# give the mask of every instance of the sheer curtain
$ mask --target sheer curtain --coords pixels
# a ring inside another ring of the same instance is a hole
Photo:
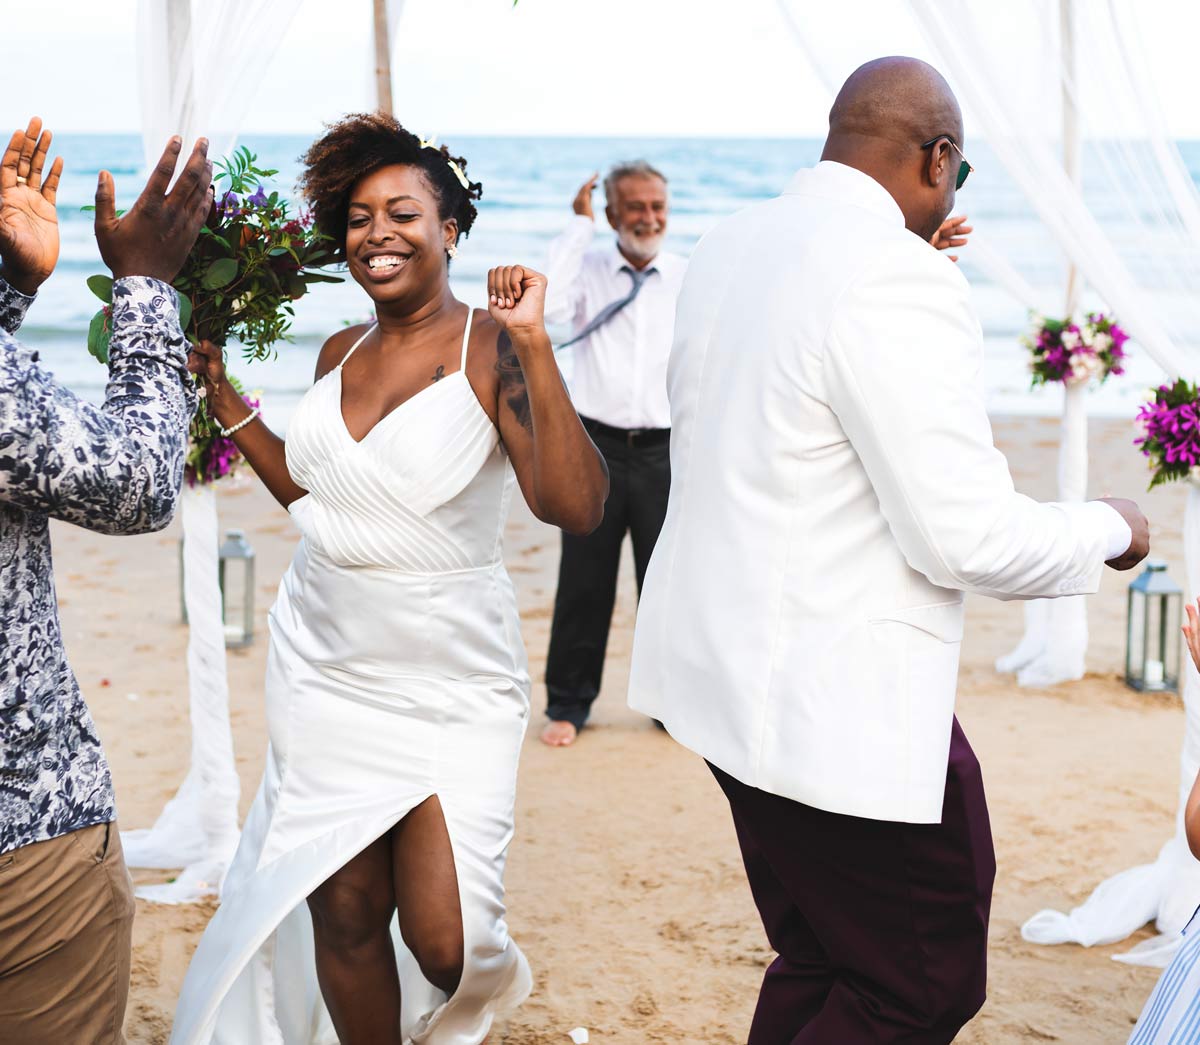
[[[289,25],[304,0],[139,0],[137,41],[144,153],[148,167],[157,160],[170,134],[181,134],[188,149],[200,134],[210,138],[210,156],[219,157],[230,152],[262,78]],[[364,8],[362,18],[369,18],[369,9]]]
[[[1072,265],[1082,282],[1083,309],[1110,309],[1133,335],[1135,349],[1152,358],[1166,375],[1195,377],[1200,369],[1200,197],[1163,123],[1132,0],[1011,0],[1002,6],[983,0],[909,0],[907,6],[873,0],[847,0],[833,13],[815,0],[777,0],[800,45],[832,89],[861,62],[885,54],[907,53],[930,61],[946,75],[964,108],[968,143],[984,141],[1058,250],[1055,257],[1036,257],[986,241],[978,235],[964,255],[984,276],[1044,314],[1059,315],[1068,296],[1066,275]],[[1025,925],[1025,937],[1042,942],[1114,942],[1154,918],[1163,935],[1120,957],[1125,961],[1164,965],[1177,944],[1179,930],[1200,900],[1200,868],[1182,840],[1181,818],[1156,863],[1131,869],[1102,884],[1087,903],[1068,915],[1044,911]],[[1086,484],[1086,417],[1077,399],[1065,413],[1059,485],[1077,497]],[[1181,761],[1180,796],[1185,799],[1200,760],[1200,679],[1188,669],[1184,696],[1187,724]],[[1035,605],[1031,609],[1030,646],[1015,661],[1063,644],[1064,629],[1079,626],[1072,612]],[[1189,585],[1200,585],[1200,512],[1190,494],[1186,536]],[[1064,109],[1073,112],[1082,163],[1077,181],[1063,161],[1069,142],[1064,140]],[[1074,73],[1063,60],[1064,27],[1073,27]],[[897,27],[897,11],[907,8],[910,17]],[[977,224],[986,237],[989,222],[977,214]],[[853,39],[843,28],[853,21]]]
[[[185,490],[181,502],[184,549],[184,594],[190,627],[187,658],[192,739],[189,769],[179,789],[151,828],[122,832],[127,863],[133,867],[184,868],[171,883],[140,887],[138,895],[167,904],[192,901],[217,892],[237,844],[239,787],[230,728],[222,604],[218,581],[219,528],[215,489],[211,485]],[[195,138],[203,134],[210,139],[209,156],[215,159],[228,154],[266,66],[302,0],[139,0],[138,48],[144,156],[148,167],[156,162],[170,134],[183,136],[185,155]]]

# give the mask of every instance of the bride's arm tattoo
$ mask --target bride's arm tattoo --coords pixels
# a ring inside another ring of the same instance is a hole
[[[498,336],[496,369],[499,375],[501,396],[512,411],[519,423],[528,431],[532,432],[532,418],[528,392],[519,359],[507,331],[503,329]]]

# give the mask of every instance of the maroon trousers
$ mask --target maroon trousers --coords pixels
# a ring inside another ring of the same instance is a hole
[[[995,861],[980,767],[956,719],[953,726],[942,823],[925,825],[877,821],[823,811],[748,786],[709,765],[729,801],[752,892],[770,942],[779,955],[764,975],[748,1045],[934,1045],[951,1042],[961,1027],[979,1010],[985,998],[987,933]]]

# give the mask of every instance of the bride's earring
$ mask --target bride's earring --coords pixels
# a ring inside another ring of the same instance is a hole
[[[447,255],[452,259],[456,258],[458,253],[456,245],[452,244],[446,248]]]

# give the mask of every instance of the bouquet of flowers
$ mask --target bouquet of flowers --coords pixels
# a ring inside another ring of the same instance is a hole
[[[207,340],[223,346],[232,338],[241,344],[247,361],[273,357],[278,341],[288,339],[294,304],[316,282],[342,282],[341,278],[318,270],[334,261],[334,243],[315,229],[310,214],[290,215],[288,200],[267,187],[277,171],[257,168],[257,157],[243,146],[229,160],[216,162],[217,194],[212,211],[173,286],[179,294],[181,328],[192,343]],[[211,482],[231,473],[242,458],[232,440],[223,437],[202,403],[191,422],[187,477],[190,484]],[[90,323],[87,350],[102,363],[107,363],[111,326],[112,279],[104,275],[93,275],[86,284],[105,303]],[[231,376],[230,380],[241,395],[241,386]]]
[[[1111,375],[1122,375],[1125,355],[1124,346],[1129,336],[1113,319],[1101,313],[1089,313],[1082,325],[1069,319],[1059,320],[1035,316],[1033,330],[1021,340],[1031,353],[1030,367],[1033,387],[1054,382],[1071,383],[1086,382],[1096,378],[1101,384]]]
[[[228,161],[218,161],[214,184],[222,183],[208,220],[174,284],[180,298],[180,322],[187,337],[195,343],[205,339],[223,346],[231,338],[241,343],[247,361],[273,357],[275,343],[287,337],[294,311],[291,303],[303,296],[314,282],[342,282],[341,278],[317,270],[333,262],[333,242],[315,229],[309,214],[289,215],[289,201],[266,186],[277,171],[256,168],[256,156],[243,146]],[[105,275],[89,277],[87,286],[106,304],[91,321],[88,350],[102,362],[107,361],[113,281]]]
[[[1153,473],[1150,487],[1187,477],[1193,468],[1200,466],[1200,388],[1179,377],[1172,385],[1163,385],[1155,390],[1153,399],[1140,408],[1137,420],[1145,434],[1134,442],[1148,459]]]

